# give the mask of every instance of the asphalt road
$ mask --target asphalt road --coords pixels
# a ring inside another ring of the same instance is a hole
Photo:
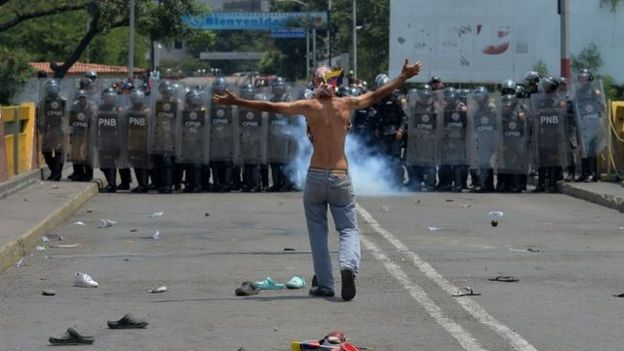
[[[620,213],[562,195],[443,194],[429,193],[359,198],[363,259],[356,298],[352,302],[308,297],[307,290],[264,291],[253,297],[236,297],[233,290],[246,280],[261,280],[268,275],[283,283],[295,275],[313,276],[300,193],[282,194],[98,195],[55,231],[65,239],[57,244],[80,244],[74,248],[48,248],[24,259],[24,266],[10,268],[0,276],[0,350],[49,350],[47,339],[71,326],[96,339],[94,346],[58,347],[62,349],[125,350],[238,350],[288,350],[291,340],[319,338],[334,329],[345,331],[353,343],[385,350],[622,350],[624,299],[612,296],[624,292],[624,231],[618,230],[624,223]],[[128,311],[151,322],[145,330],[107,330],[106,321],[119,319]],[[72,288],[74,272],[86,272],[101,284],[97,289]],[[493,209],[505,212],[497,227],[491,227],[487,213]],[[492,282],[487,279],[507,274],[520,279],[516,283]],[[459,288],[467,286],[481,296],[453,297]],[[110,228],[97,229],[96,222],[104,217],[118,222]],[[148,289],[165,284],[169,290],[162,294],[148,294]],[[56,297],[41,296],[42,289],[56,289]],[[149,215],[163,210],[163,217],[152,219]],[[334,251],[338,240],[336,234],[331,238]],[[161,240],[150,239],[158,229]]]

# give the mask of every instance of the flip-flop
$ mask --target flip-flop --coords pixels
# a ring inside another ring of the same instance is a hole
[[[144,328],[150,323],[144,320],[136,318],[130,314],[127,314],[118,321],[107,321],[108,327],[112,329],[139,329]]]
[[[289,289],[301,289],[305,287],[305,280],[303,277],[299,276],[293,276],[289,281],[285,283],[285,286]]]
[[[488,279],[489,281],[504,282],[518,282],[519,280],[519,279],[512,276],[496,276],[498,277]]]
[[[284,284],[278,283],[274,281],[271,277],[266,277],[263,281],[259,281],[255,282],[256,286],[261,290],[280,290],[285,288]]]
[[[623,298],[624,298],[624,293],[620,293],[622,294],[617,294],[613,295],[614,297]]]
[[[236,288],[235,292],[236,296],[245,296],[256,295],[258,294],[260,290],[256,284],[250,281],[246,281],[241,284],[241,287],[237,288]]]
[[[459,289],[458,293],[451,295],[454,297],[473,296],[479,296],[482,294],[480,293],[475,293],[472,288],[468,287],[464,287],[460,289]]]
[[[77,331],[73,328],[68,328],[66,332],[62,336],[58,337],[50,337],[49,340],[50,344],[55,345],[75,345],[94,344],[94,336],[83,336]]]

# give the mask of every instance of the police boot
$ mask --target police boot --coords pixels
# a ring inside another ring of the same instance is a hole
[[[134,168],[135,174],[135,176],[137,180],[138,184],[138,186],[131,191],[134,193],[147,193],[148,191],[148,171],[145,169]]]
[[[577,182],[583,182],[587,180],[589,167],[589,162],[588,158],[582,158],[581,161],[581,175],[574,180]]]
[[[557,167],[549,167],[547,171],[547,186],[546,191],[549,193],[555,193],[559,192],[557,181],[558,177],[558,172]]]
[[[84,176],[83,181],[89,182],[93,180],[93,170],[92,166],[88,165],[85,165],[84,168]]]
[[[107,182],[107,186],[100,190],[100,192],[105,193],[115,193],[117,189],[116,182],[116,174],[117,170],[114,168],[106,168],[100,170],[103,172]]]
[[[455,172],[455,168],[447,165],[443,165],[439,167],[438,173],[439,181],[437,187],[437,191],[443,192],[452,191],[452,184],[454,177]]]
[[[575,173],[575,166],[576,165],[572,164],[567,168],[567,175],[565,179],[563,180],[566,182],[570,182],[574,181]]]
[[[587,163],[588,169],[586,182],[597,182],[598,178],[597,173],[597,159],[594,157],[589,157]]]
[[[57,154],[55,157],[55,169],[53,181],[60,181],[62,177],[62,171],[64,164],[61,160],[61,158],[60,154]]]
[[[201,193],[201,187],[200,183],[201,179],[201,168],[198,166],[189,166],[186,171],[187,182],[186,183],[190,193]],[[185,191],[187,190],[185,186]]]
[[[539,168],[538,171],[538,183],[536,187],[532,192],[534,193],[538,193],[545,192],[546,188],[546,169],[544,168]]]
[[[452,191],[456,193],[458,193],[462,192],[464,181],[464,175],[465,171],[462,166],[454,166],[452,169],[453,180]]]
[[[120,179],[121,177],[121,183],[118,187],[118,190],[130,190],[131,180],[131,170],[128,168],[121,168],[123,169],[119,169]]]

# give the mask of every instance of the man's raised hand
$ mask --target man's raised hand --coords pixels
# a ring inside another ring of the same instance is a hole
[[[232,93],[227,90],[226,90],[224,95],[217,95],[213,96],[213,100],[216,104],[227,105],[232,105],[236,103],[236,98]]]
[[[402,69],[402,73],[401,74],[405,76],[407,80],[408,79],[419,74],[420,71],[422,66],[419,60],[415,63],[411,65],[408,64],[408,59],[405,59],[405,61],[404,65]]]

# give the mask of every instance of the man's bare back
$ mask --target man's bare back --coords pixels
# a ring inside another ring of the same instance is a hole
[[[313,153],[310,167],[327,170],[348,170],[348,164],[345,153],[345,142],[347,133],[350,127],[350,117],[353,111],[367,107],[391,93],[402,85],[408,79],[418,74],[421,68],[420,62],[410,65],[406,59],[402,71],[399,76],[387,84],[375,90],[356,97],[335,97],[332,93],[320,95],[308,100],[300,100],[292,102],[276,102],[249,100],[241,99],[226,91],[226,95],[213,97],[216,104],[233,105],[240,105],[250,108],[289,115],[305,115],[313,141]]]

